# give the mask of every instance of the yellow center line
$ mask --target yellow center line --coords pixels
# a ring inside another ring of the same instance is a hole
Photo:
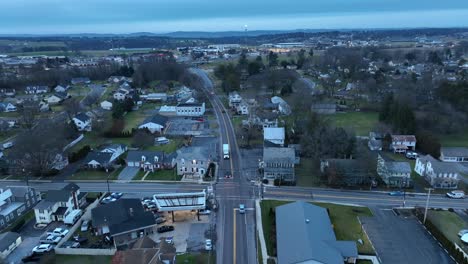
[[[234,223],[233,232],[233,264],[236,264],[236,213],[234,208],[233,210],[233,225]]]

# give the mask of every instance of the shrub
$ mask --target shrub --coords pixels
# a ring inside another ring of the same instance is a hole
[[[78,151],[69,153],[68,158],[69,162],[75,162],[86,157],[87,154],[91,151],[91,147],[89,145],[85,145],[87,146],[84,146],[80,149]]]

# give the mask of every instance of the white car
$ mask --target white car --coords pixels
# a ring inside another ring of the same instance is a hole
[[[458,234],[459,237],[462,237],[466,234],[468,234],[468,229],[463,229],[459,231]]]
[[[468,244],[468,234],[466,234],[462,236],[461,239],[464,243]]]
[[[51,251],[53,248],[54,247],[50,244],[42,244],[37,246],[32,249],[32,252],[37,253],[43,253]]]
[[[454,191],[452,191],[446,194],[449,198],[456,199],[461,199],[465,198],[465,194],[464,191],[456,190]]]
[[[84,220],[82,223],[80,230],[83,232],[84,232],[88,231],[90,222],[89,220]]]
[[[199,214],[202,215],[208,215],[212,212],[209,210],[203,209],[205,210],[199,210]]]
[[[63,237],[69,233],[69,230],[64,228],[55,228],[52,232],[48,232],[48,234],[53,235],[55,235]]]
[[[205,242],[205,250],[210,251],[212,250],[212,243],[211,239],[206,239]]]

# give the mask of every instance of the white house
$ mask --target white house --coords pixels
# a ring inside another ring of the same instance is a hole
[[[235,91],[230,93],[229,94],[228,101],[229,107],[234,108],[238,106],[241,102],[242,101],[242,97]]]
[[[28,94],[38,94],[47,93],[48,91],[48,87],[46,86],[27,86],[25,90],[25,93]]]
[[[125,100],[126,97],[129,93],[129,91],[125,89],[121,88],[113,94],[113,98],[118,101],[122,101]]]
[[[68,96],[68,94],[64,92],[58,92],[50,96],[45,99],[47,103],[51,105],[53,104],[57,104],[61,102],[67,98]]]
[[[468,162],[468,148],[464,147],[442,147],[441,150],[441,155],[439,159],[444,162]]]
[[[164,116],[157,114],[144,120],[142,124],[138,126],[138,129],[147,129],[152,133],[157,133],[155,132],[161,133],[164,129],[166,126],[168,119],[166,116]]]
[[[403,153],[409,150],[415,150],[416,142],[416,137],[413,135],[392,135],[391,137],[392,141],[390,147],[395,153]]]
[[[21,244],[22,240],[21,236],[17,233],[13,232],[7,232],[0,234],[0,260],[2,260],[6,259],[8,255],[12,252]]]
[[[203,116],[205,112],[205,103],[181,103],[177,105],[176,110],[176,115],[179,116]]]
[[[91,118],[85,114],[83,113],[79,113],[72,119],[75,125],[79,131],[91,131],[92,129]]]
[[[110,159],[110,162],[112,162],[115,160],[127,151],[127,146],[123,144],[111,144],[101,148],[100,151],[102,153],[111,153],[112,155]]]
[[[128,167],[137,167],[145,171],[151,171],[153,172],[157,170],[166,169],[172,169],[175,165],[175,161],[173,155],[168,155],[166,156],[163,152],[159,151],[129,151],[126,159]]]
[[[210,161],[210,153],[208,148],[200,147],[188,147],[177,150],[177,157],[176,161],[177,167],[177,175],[181,175],[187,178],[198,179],[202,178],[206,174]]]
[[[0,111],[7,112],[13,112],[17,111],[17,110],[16,106],[11,103],[0,103]]]
[[[414,170],[419,175],[424,177],[432,187],[437,188],[457,188],[459,180],[459,173],[456,164],[449,163],[445,163],[438,160],[429,155],[428,155],[417,158]]]
[[[55,92],[65,92],[70,88],[69,86],[65,86],[57,85],[54,89]]]
[[[264,141],[272,143],[276,145],[283,146],[284,146],[285,136],[285,131],[284,127],[268,127],[264,128]]]
[[[102,109],[107,110],[111,110],[113,105],[112,103],[106,100],[102,102],[101,101],[100,105]]]
[[[48,224],[54,221],[63,221],[66,216],[72,211],[79,208],[84,204],[86,193],[80,193],[79,186],[73,183],[71,183],[59,190],[51,190],[47,191],[46,197],[37,204],[34,208],[36,223],[41,224]]]
[[[241,101],[235,108],[236,108],[236,112],[241,115],[248,115],[249,113],[249,106],[245,101]]]
[[[165,105],[161,106],[158,112],[160,114],[166,116],[175,116],[177,111],[177,107],[175,106],[170,106]]]

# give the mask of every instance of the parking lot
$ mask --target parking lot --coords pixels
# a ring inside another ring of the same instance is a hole
[[[414,264],[424,264],[435,263],[439,264],[448,263],[455,263],[437,243],[431,235],[429,235],[415,217],[410,214],[403,213],[398,215],[394,211],[378,209],[372,209],[374,217],[368,217],[360,218],[364,228],[375,248],[379,257],[383,263],[407,263],[409,259]]]
[[[211,134],[211,130],[208,121],[202,118],[198,120],[195,120],[191,118],[171,118],[165,132],[166,135],[181,136],[187,135],[198,136],[203,135],[207,135]]]

